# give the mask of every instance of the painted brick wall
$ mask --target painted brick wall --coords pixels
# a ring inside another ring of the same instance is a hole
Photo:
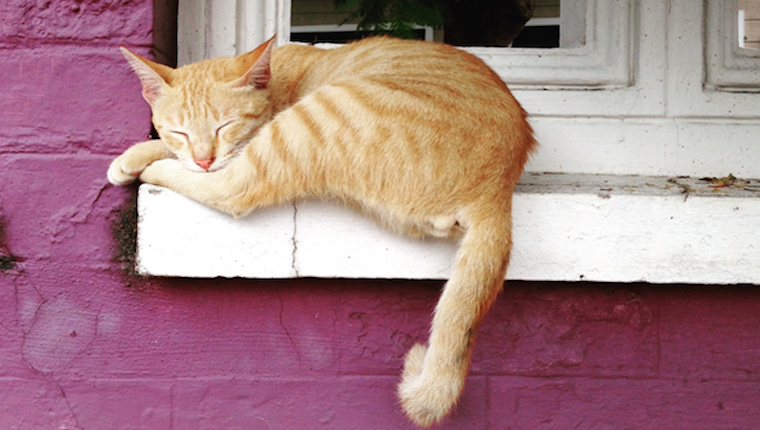
[[[134,190],[106,186],[105,171],[111,157],[147,134],[149,114],[137,84],[116,48],[120,43],[147,55],[151,44],[151,1],[7,0],[0,4],[0,208],[3,219],[0,249],[0,429],[294,429],[298,428],[371,429],[411,428],[398,410],[394,392],[404,352],[416,341],[424,340],[440,284],[432,282],[307,280],[277,281],[154,279],[131,281],[111,259],[115,245],[109,226]],[[516,283],[510,283],[482,327],[464,397],[456,413],[441,427],[455,429],[741,429],[760,428],[760,292],[753,287],[735,288]]]

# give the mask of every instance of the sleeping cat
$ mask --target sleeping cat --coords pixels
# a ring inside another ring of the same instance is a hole
[[[511,245],[511,204],[514,187],[535,144],[526,114],[499,77],[478,58],[445,44],[374,37],[329,50],[293,44],[273,49],[273,39],[251,52],[232,58],[216,58],[174,69],[149,61],[121,48],[140,79],[160,139],[137,144],[113,161],[107,173],[110,182],[120,185],[139,180],[165,187],[238,218],[258,208],[305,198],[320,198],[341,202],[370,215],[392,230],[414,237],[429,236],[462,238],[451,278],[445,286],[435,310],[428,345],[416,345],[407,353],[398,392],[404,412],[418,425],[429,426],[446,416],[456,403],[463,389],[477,327],[503,286]]]

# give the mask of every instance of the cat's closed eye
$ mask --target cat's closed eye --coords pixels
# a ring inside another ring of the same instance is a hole
[[[230,120],[216,128],[215,135],[218,137],[222,131],[224,129],[231,125],[234,121]]]
[[[189,136],[187,132],[176,130],[170,130],[169,133],[170,133],[175,137],[177,137],[185,141],[189,141]]]
[[[184,131],[180,130],[168,130],[165,134],[163,140],[166,145],[173,151],[175,151],[186,144],[190,144],[190,137],[188,133]]]

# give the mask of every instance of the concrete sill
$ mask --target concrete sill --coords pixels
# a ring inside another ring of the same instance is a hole
[[[514,199],[514,246],[507,279],[529,280],[719,284],[760,283],[760,185],[760,181],[738,182],[731,187],[715,188],[708,182],[687,178],[525,173]],[[163,188],[145,184],[140,187],[138,203],[138,273],[151,276],[277,278],[317,277],[333,278],[447,279],[457,243],[438,240],[414,241],[393,234],[347,209],[326,202],[310,201],[259,211],[239,220],[214,211]]]

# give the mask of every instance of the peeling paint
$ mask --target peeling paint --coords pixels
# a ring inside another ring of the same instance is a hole
[[[57,296],[42,301],[36,310],[29,330],[25,333],[22,352],[25,362],[38,372],[45,374],[55,373],[67,369],[77,357],[89,350],[98,333],[99,311],[90,309],[71,299],[63,293]]]

